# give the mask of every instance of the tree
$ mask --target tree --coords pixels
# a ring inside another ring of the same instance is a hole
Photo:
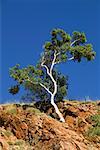
[[[30,102],[34,101],[38,101],[39,105],[41,102],[46,104],[50,104],[50,97],[49,93],[45,91],[45,89],[40,86],[39,85],[39,84],[32,85],[31,83],[26,83],[28,84],[25,84],[26,95],[25,93],[21,98],[21,100],[27,102],[25,101],[30,101]],[[55,97],[55,102],[57,102],[62,101],[65,96],[67,95],[68,83],[68,76],[66,76],[62,75],[59,71],[58,73],[57,70],[53,70],[54,74],[54,78],[56,79],[58,87],[58,91]],[[49,81],[49,79],[47,75],[45,77],[44,73],[42,78],[43,80],[43,82],[45,82]],[[52,90],[53,86],[52,81],[50,85],[49,83],[49,85]],[[44,80],[43,78],[44,76]]]
[[[27,66],[29,67],[20,69],[18,65],[10,69],[10,76],[17,80],[18,84],[21,84],[25,86],[29,84],[31,84],[31,87],[34,86],[38,85],[48,93],[50,97],[50,101],[54,108],[60,119],[60,121],[65,122],[64,118],[62,114],[59,110],[55,102],[55,98],[57,94],[58,90],[58,84],[55,73],[55,66],[63,62],[70,61],[74,61],[79,62],[84,58],[85,58],[89,61],[93,60],[95,57],[95,52],[94,52],[91,44],[87,44],[86,41],[86,37],[84,33],[82,32],[78,32],[76,31],[72,33],[72,36],[71,36],[63,30],[59,29],[53,29],[51,33],[51,41],[45,43],[44,46],[44,51],[41,56],[40,60],[36,67],[32,66]],[[19,90],[19,86],[15,86],[17,87],[15,89]],[[11,88],[10,91],[11,93]]]

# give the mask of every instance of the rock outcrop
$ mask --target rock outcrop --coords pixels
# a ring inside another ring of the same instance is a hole
[[[89,141],[84,135],[84,134],[88,129],[91,125],[87,118],[92,114],[96,114],[97,112],[96,106],[91,104],[83,104],[77,103],[77,105],[72,102],[62,102],[64,103],[59,103],[59,107],[61,107],[61,110],[65,118],[66,122],[67,123],[62,123],[55,119],[50,116],[50,113],[54,113],[54,112],[53,108],[49,108],[46,113],[42,113],[38,110],[37,109],[32,107],[33,106],[26,106],[25,108],[25,105],[21,106],[20,104],[16,105],[15,104],[11,105],[1,106],[0,109],[1,109],[0,114],[0,150],[22,150],[20,149],[27,150],[91,150],[99,150],[100,148],[100,144],[98,141],[97,143]],[[57,115],[53,114],[55,118],[55,116]]]

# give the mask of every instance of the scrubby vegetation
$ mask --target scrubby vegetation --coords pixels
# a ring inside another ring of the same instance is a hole
[[[90,118],[92,125],[89,130],[88,129],[87,135],[92,138],[93,136],[93,138],[99,136],[100,136],[100,114],[96,114],[90,117]]]

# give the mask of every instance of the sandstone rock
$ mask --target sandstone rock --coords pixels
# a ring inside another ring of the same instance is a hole
[[[62,103],[64,104],[60,103],[61,109],[66,121],[66,123],[62,123],[58,120],[46,115],[46,114],[41,113],[37,114],[27,111],[29,109],[24,109],[21,107],[16,108],[17,110],[17,115],[15,114],[6,114],[4,110],[8,110],[8,107],[4,109],[0,112],[0,121],[1,119],[0,126],[1,126],[0,131],[0,146],[1,146],[3,150],[9,150],[13,148],[13,150],[15,150],[19,148],[21,149],[28,150],[76,150],[95,150],[100,149],[100,145],[98,141],[97,144],[96,144],[92,142],[85,138],[83,133],[90,127],[91,123],[92,122],[89,122],[87,118],[92,114],[96,113],[95,106],[91,107],[89,105],[83,106],[81,108],[80,103],[73,103],[68,102],[68,106],[67,107],[67,102]],[[47,110],[47,114],[54,112],[55,113],[53,109],[53,112],[51,107],[49,111],[49,109]],[[5,133],[9,130],[12,134]],[[90,109],[87,108],[89,107]]]

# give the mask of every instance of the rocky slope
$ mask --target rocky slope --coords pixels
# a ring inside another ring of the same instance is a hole
[[[53,108],[50,106],[45,106],[45,110],[44,111],[45,113],[39,111],[43,109],[41,108],[43,107],[38,104],[35,105],[31,104],[15,104],[1,105],[0,108],[0,150],[54,150],[99,150],[100,148],[100,126],[99,122],[94,122],[91,118],[91,116],[94,116],[94,118],[98,119],[100,111],[100,102],[87,102],[89,103],[74,101],[65,101],[63,102],[58,103],[58,105],[66,121],[66,123],[61,123],[58,119]],[[93,130],[93,134],[91,131],[90,133],[91,129],[93,129],[97,129],[98,130]],[[36,107],[40,107],[40,110],[36,109]],[[94,131],[96,132],[95,134]]]

